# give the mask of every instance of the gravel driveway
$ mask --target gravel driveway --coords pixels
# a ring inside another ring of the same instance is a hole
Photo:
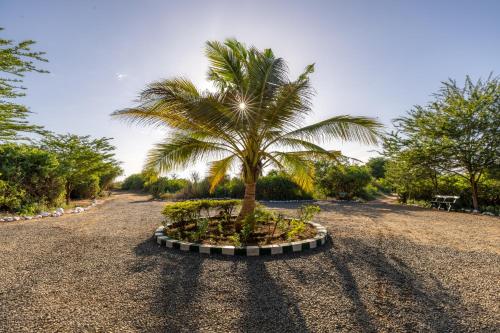
[[[150,236],[160,220],[162,203],[148,201],[146,196],[120,193],[103,205],[87,213],[39,221],[26,221],[0,224],[0,332],[347,332],[500,332],[500,218],[430,210],[379,203],[359,204],[321,203],[323,211],[320,218],[332,236],[325,248],[302,254],[256,258],[202,257],[197,254],[159,248]],[[293,205],[275,205],[275,209],[288,209]]]

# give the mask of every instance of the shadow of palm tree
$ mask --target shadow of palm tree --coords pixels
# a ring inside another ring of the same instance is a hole
[[[294,295],[286,293],[283,287],[267,270],[265,264],[265,259],[259,258],[248,258],[246,264],[246,271],[245,282],[247,286],[246,303],[241,321],[239,326],[243,332],[308,332],[307,326],[298,304],[298,300]]]
[[[214,295],[219,295],[214,302],[221,302],[224,308],[237,307],[241,318],[226,323],[233,331],[256,332],[302,332],[317,331],[315,322],[319,319],[307,310],[308,299],[320,291],[319,299],[325,320],[320,326],[342,331],[370,332],[385,331],[418,332],[463,332],[468,330],[461,320],[464,313],[480,313],[480,309],[471,309],[470,304],[465,306],[459,295],[445,288],[437,277],[428,272],[417,271],[378,244],[355,238],[338,236],[329,241],[324,247],[308,252],[269,257],[242,258],[219,256],[204,257],[199,254],[161,248],[150,238],[134,248],[139,259],[133,269],[139,271],[159,268],[159,287],[161,291],[157,292],[151,310],[163,319],[157,331],[180,332],[194,332],[212,329],[212,324],[226,320],[220,315],[212,318],[206,310]],[[218,279],[217,283],[207,280],[199,284],[203,267],[210,273],[210,279]],[[230,289],[228,285],[238,283],[243,287]],[[495,328],[487,326],[483,331],[494,332]],[[225,294],[221,296],[221,285],[228,286],[223,288]],[[213,271],[222,267],[222,272]],[[390,241],[383,246],[391,246]]]
[[[136,263],[132,267],[132,272],[140,272],[146,270],[155,269],[159,267],[159,277],[158,290],[154,290],[154,298],[151,304],[151,311],[157,315],[163,318],[154,331],[175,332],[195,332],[199,330],[198,323],[196,319],[198,310],[193,307],[197,302],[198,284],[204,258],[194,253],[184,253],[173,251],[166,251],[164,247],[160,247],[152,237],[134,247],[135,253],[139,257]]]

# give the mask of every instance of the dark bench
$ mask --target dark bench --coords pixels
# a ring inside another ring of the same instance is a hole
[[[439,210],[442,207],[450,211],[451,209],[459,198],[459,196],[454,196],[436,195],[432,201],[431,200],[431,205]]]

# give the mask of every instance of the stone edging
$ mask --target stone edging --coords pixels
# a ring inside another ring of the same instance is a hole
[[[76,207],[67,211],[62,208],[58,208],[51,213],[49,212],[43,212],[37,215],[33,216],[15,216],[0,218],[0,222],[12,222],[26,220],[32,220],[45,218],[52,217],[59,217],[66,214],[78,214],[88,210],[98,205],[102,204],[105,200],[93,200],[92,204],[88,206],[82,207]]]
[[[314,222],[308,222],[315,227],[318,233],[314,238],[293,242],[259,246],[248,246],[242,247],[209,245],[199,244],[176,240],[164,235],[163,231],[165,227],[161,226],[155,230],[154,237],[159,245],[171,248],[179,249],[183,251],[197,252],[201,254],[219,254],[226,255],[251,256],[272,255],[296,252],[315,248],[325,244],[327,235],[327,231],[326,228],[319,224]]]

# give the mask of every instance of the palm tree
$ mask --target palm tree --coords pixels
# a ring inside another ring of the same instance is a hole
[[[209,61],[208,79],[215,88],[209,91],[199,91],[192,82],[184,78],[174,78],[151,83],[141,92],[138,106],[117,111],[111,115],[139,124],[166,127],[171,130],[169,136],[150,151],[145,166],[163,172],[188,166],[196,161],[210,159],[209,170],[212,191],[236,163],[240,164],[245,185],[245,192],[237,227],[243,217],[255,210],[256,183],[264,168],[271,165],[284,171],[300,186],[306,190],[312,189],[314,174],[313,160],[320,157],[333,158],[338,157],[338,152],[328,151],[313,142],[335,139],[356,141],[367,144],[377,143],[381,126],[375,119],[364,117],[336,116],[302,128],[305,118],[311,111],[311,98],[314,94],[308,77],[314,70],[314,65],[307,66],[304,72],[293,81],[289,78],[287,65],[283,59],[275,57],[271,49],[259,50],[254,47],[248,47],[234,39],[228,39],[224,42],[212,41],[206,42],[206,55]]]

